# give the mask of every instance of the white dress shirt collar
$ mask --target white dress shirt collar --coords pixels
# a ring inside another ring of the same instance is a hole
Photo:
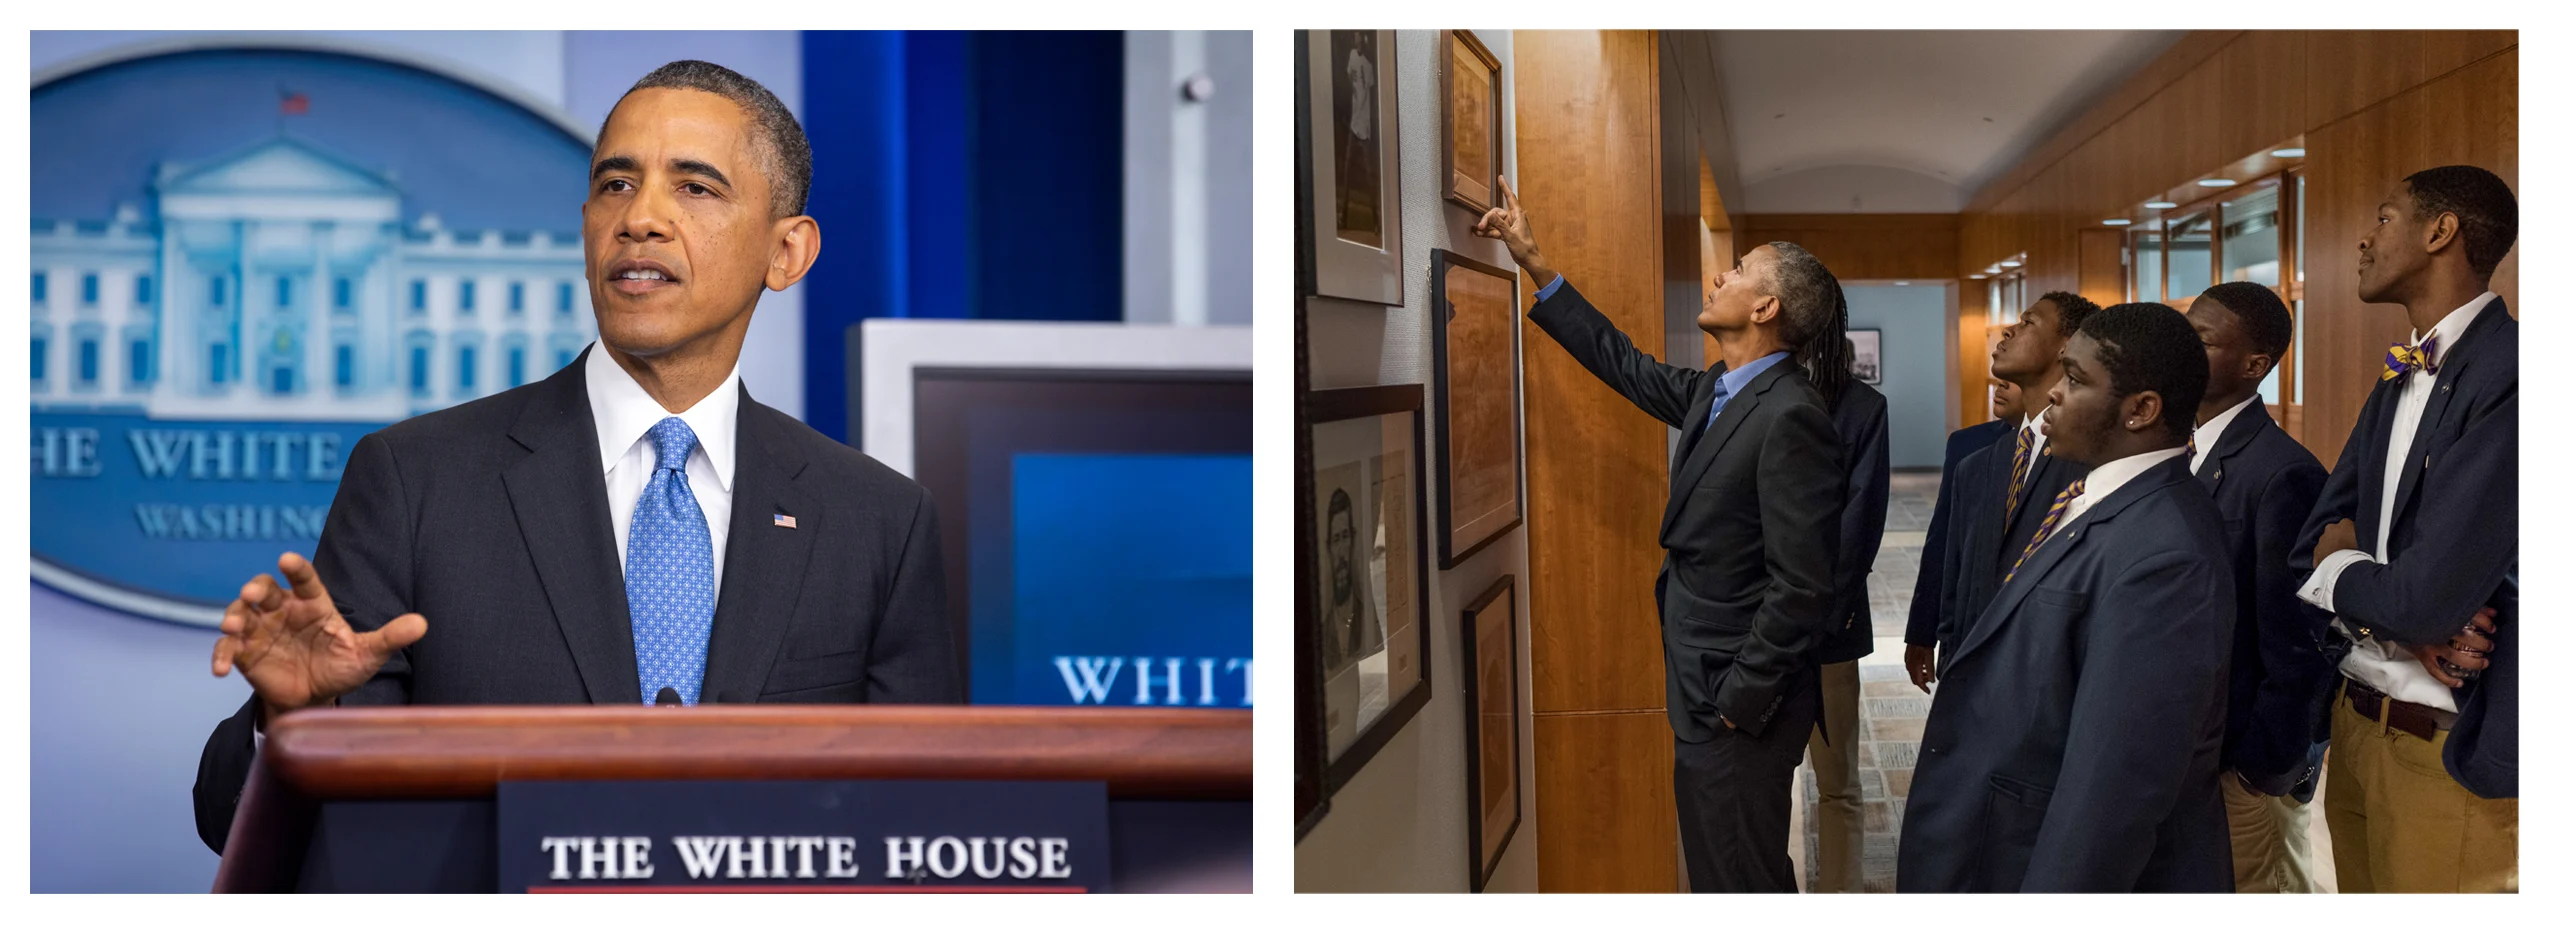
[[[2439,341],[2434,353],[2436,359],[2441,360],[2449,351],[2454,343],[2461,338],[2487,305],[2499,297],[2493,292],[2485,291],[2443,318],[2430,333]],[[2413,328],[2411,346],[2423,343],[2424,337],[2416,334]]]
[[[2175,457],[2185,455],[2182,444],[2176,447],[2131,455],[2094,467],[2084,479],[2083,492],[2068,506],[2063,520],[2055,529],[2065,526],[2094,507],[2110,494],[2150,468]]]
[[[2030,463],[2043,456],[2046,439],[2045,428],[2046,415],[2051,411],[2049,405],[2023,421],[2022,428],[2026,430],[2031,438]]]
[[[667,416],[681,417],[697,438],[699,449],[720,489],[733,490],[740,377],[735,365],[717,388],[682,414],[667,411],[597,343],[591,345],[583,374],[596,427],[601,469],[609,473],[634,446],[645,441],[649,430]]]
[[[2261,402],[2254,396],[2244,400],[2199,426],[2194,432],[2193,439],[2196,452],[2190,464],[2192,473],[2199,472],[2213,452],[2221,437],[2246,405]]]

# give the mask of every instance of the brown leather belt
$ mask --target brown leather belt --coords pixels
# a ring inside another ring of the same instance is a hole
[[[2385,693],[2352,679],[2345,679],[2345,694],[2352,709],[2361,716],[2384,724],[2389,728],[2399,730],[2421,740],[2432,740],[2439,730],[2449,729],[2451,715],[2429,706],[2390,699]]]

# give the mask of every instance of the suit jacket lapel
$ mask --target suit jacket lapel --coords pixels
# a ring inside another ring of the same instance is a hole
[[[1772,385],[1778,372],[1790,363],[1782,361],[1760,373],[1728,399],[1725,406],[1683,456],[1669,487],[1672,491],[1672,505],[1666,509],[1659,533],[1667,537],[1669,529],[1693,496],[1689,493],[1737,428],[1756,408],[1760,395]],[[1711,378],[1721,375],[1724,370],[1720,365],[1711,371]],[[1697,407],[1701,411],[1711,406],[1711,402]]]
[[[2471,327],[2451,349],[2450,358],[2441,364],[2431,395],[2426,399],[2419,424],[2413,434],[2399,478],[2389,523],[2395,536],[2404,525],[2404,518],[2422,474],[2431,464],[2429,449],[2461,375],[2471,360],[2482,354],[2481,346],[2502,337],[2501,329],[2510,323],[2502,299],[2494,299],[2474,317]],[[2391,541],[2383,540],[2378,543],[2387,549]],[[2383,439],[2387,457],[2388,433]]]
[[[623,577],[616,548],[592,413],[584,384],[585,353],[578,360],[547,379],[540,394],[529,401],[508,434],[530,454],[504,470],[503,484],[547,601],[580,674],[590,703],[638,703],[640,687]]]
[[[2242,402],[2245,407],[2236,414],[2212,449],[2205,452],[2206,461],[2202,469],[2196,469],[2196,476],[2205,486],[2209,495],[2217,492],[2229,459],[2235,456],[2249,445],[2262,430],[2272,426],[2273,421],[2264,411],[2263,405],[2253,399]]]
[[[2166,469],[2186,469],[2185,465],[2174,458],[2150,468],[2110,494],[2065,527],[2026,558],[2014,577],[2001,586],[1974,626],[1965,633],[1963,642],[1942,663],[1942,672],[1979,650],[2018,610],[2030,592],[2098,526],[2106,522],[2134,502],[2168,483],[2175,476]]]
[[[741,387],[738,450],[723,574],[700,694],[706,702],[740,703],[757,701],[797,604],[814,539],[822,530],[823,517],[812,496],[795,482],[807,463],[776,421],[786,416],[752,401]],[[773,520],[778,514],[793,517],[796,527],[782,527]]]

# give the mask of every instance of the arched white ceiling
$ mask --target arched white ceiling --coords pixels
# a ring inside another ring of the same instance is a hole
[[[1831,212],[1797,209],[1823,200],[1806,184],[1769,184],[1783,175],[1852,166],[1899,171],[1853,173],[1884,202],[1921,203],[1942,199],[1944,189],[1924,183],[1931,178],[1954,189],[1957,204],[2010,167],[2036,143],[2178,40],[2177,31],[1907,31],[1716,31],[1710,36],[1745,209],[1754,212]],[[1764,191],[1773,201],[1768,207],[1754,201]]]

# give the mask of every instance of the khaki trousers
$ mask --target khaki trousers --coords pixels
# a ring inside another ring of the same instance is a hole
[[[2309,832],[2311,806],[2284,795],[2258,795],[2245,788],[2239,776],[2227,770],[2221,776],[2222,793],[2226,806],[2231,837],[2236,892],[2250,893],[2314,893]]]
[[[2464,789],[2447,774],[2441,761],[2447,733],[2441,730],[2425,741],[2356,713],[2341,689],[2334,701],[2326,806],[2340,892],[2479,892],[2515,890],[2517,883],[2518,800],[2483,800]]]
[[[1858,662],[1826,664],[1820,669],[1825,725],[1832,740],[1826,740],[1822,729],[1816,730],[1806,749],[1816,776],[1819,799],[1817,805],[1817,867],[1811,891],[1817,893],[1863,893],[1864,834],[1863,803],[1857,753],[1859,740],[1860,684]]]

